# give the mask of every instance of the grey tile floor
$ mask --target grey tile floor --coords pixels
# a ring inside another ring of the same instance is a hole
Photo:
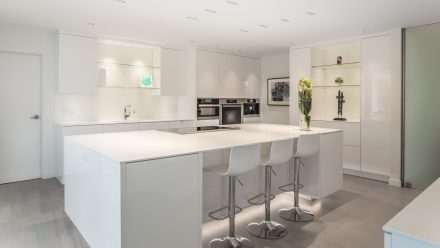
[[[291,200],[290,195],[282,195],[273,200],[273,219],[287,225],[290,234],[282,240],[269,241],[251,237],[245,229],[246,225],[263,217],[263,206],[247,208],[237,216],[237,233],[250,238],[257,247],[268,248],[283,247],[335,248],[375,248],[383,247],[383,239],[382,226],[394,215],[421,192],[410,189],[401,189],[388,186],[384,183],[344,175],[344,189],[319,201],[301,202],[305,207],[314,211],[317,217],[315,221],[308,223],[291,223],[281,220],[276,213],[278,209],[290,206]],[[63,211],[63,187],[54,179],[48,180],[36,180],[0,185],[0,248],[52,248],[89,247]],[[217,222],[212,221],[204,225],[203,234],[203,247],[207,247],[212,238],[225,236],[227,232],[227,221]]]

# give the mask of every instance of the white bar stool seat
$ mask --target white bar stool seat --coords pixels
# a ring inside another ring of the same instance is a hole
[[[261,145],[257,143],[257,145],[241,146],[231,148],[229,163],[228,165],[222,165],[206,168],[206,170],[216,173],[220,175],[229,177],[228,211],[229,221],[229,235],[222,239],[215,239],[210,242],[210,248],[227,248],[234,247],[249,248],[254,247],[251,241],[235,234],[235,189],[237,176],[250,172],[259,166],[260,152]]]
[[[313,221],[314,217],[313,213],[303,210],[299,207],[299,193],[300,185],[299,181],[300,171],[300,164],[303,164],[301,159],[305,157],[311,156],[318,153],[320,145],[320,134],[310,134],[308,135],[301,135],[298,139],[297,146],[297,150],[294,156],[294,207],[289,209],[282,209],[278,212],[280,217],[286,220],[297,222],[304,222]]]
[[[288,232],[286,227],[281,224],[271,220],[270,211],[270,203],[273,197],[271,193],[271,174],[273,171],[272,166],[282,164],[288,162],[292,159],[293,155],[294,139],[290,139],[288,140],[276,141],[272,142],[271,148],[269,156],[261,158],[260,165],[265,167],[265,191],[264,195],[265,213],[265,220],[261,221],[257,223],[253,223],[249,224],[247,228],[250,233],[255,236],[260,238],[273,240],[281,238],[286,236]],[[249,200],[249,203],[253,204],[251,200],[262,195],[257,195],[259,196],[254,197]]]

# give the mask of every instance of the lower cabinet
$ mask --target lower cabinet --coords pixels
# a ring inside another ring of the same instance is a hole
[[[361,170],[361,149],[360,145],[361,143],[360,139],[361,135],[361,131],[360,122],[321,121],[312,121],[311,126],[314,127],[327,128],[343,130],[344,132],[344,138],[343,143],[344,147],[343,154],[343,161],[344,169],[354,170],[359,171]]]

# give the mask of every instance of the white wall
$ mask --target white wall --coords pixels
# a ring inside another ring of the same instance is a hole
[[[55,84],[56,80],[55,53],[55,33],[42,30],[32,30],[20,27],[8,26],[0,24],[0,50],[6,51],[27,53],[38,54],[42,56],[43,63],[42,68],[42,110],[41,114],[42,128],[42,162],[41,160],[42,167],[41,174],[42,178],[47,178],[54,177],[56,173],[55,166],[55,137],[53,117]]]
[[[286,53],[267,56],[261,58],[261,86],[260,90],[261,94],[260,103],[261,118],[262,122],[266,123],[285,124],[289,124],[289,106],[271,106],[267,105],[267,79],[270,78],[289,77],[289,54],[287,51]]]

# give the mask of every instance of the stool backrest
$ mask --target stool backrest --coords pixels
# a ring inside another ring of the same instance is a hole
[[[270,153],[269,164],[270,165],[282,164],[289,161],[293,156],[294,149],[294,141],[293,139],[290,139],[286,140],[276,141],[272,142]]]
[[[227,176],[236,176],[247,173],[253,170],[259,166],[260,158],[260,152],[261,144],[255,144],[257,145],[252,145],[232,147],[230,154],[229,167],[227,171],[224,175]]]
[[[298,157],[305,157],[310,156],[318,152],[319,151],[320,143],[320,134],[310,134],[306,135],[302,135],[298,138],[296,154],[293,156]]]

